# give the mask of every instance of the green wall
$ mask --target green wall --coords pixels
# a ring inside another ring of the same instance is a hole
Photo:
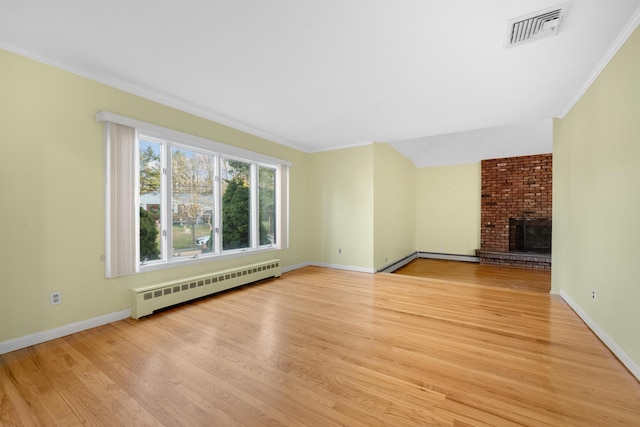
[[[314,245],[313,259],[315,263],[332,267],[353,269],[372,272],[415,252],[415,167],[412,162],[387,144],[376,143],[355,147],[311,154],[311,179],[310,192],[314,196],[310,202],[315,225],[311,241]]]
[[[561,294],[570,300],[637,365],[640,365],[640,265],[638,261],[638,245],[640,235],[640,30],[636,30],[618,52],[580,100],[564,118],[554,122],[554,175],[553,202],[554,206],[552,291]],[[596,289],[596,300],[591,299],[592,289]]]
[[[356,147],[315,153],[311,155],[311,161],[309,193],[313,195],[310,201],[313,223],[312,239],[314,250],[312,259],[317,263],[329,266],[361,269],[372,272],[374,266],[373,207],[374,188],[373,181],[373,144]]]
[[[415,252],[416,248],[416,200],[415,196],[416,186],[416,169],[412,162],[387,144],[378,143],[373,145],[374,151],[374,267],[377,271],[389,264]]]
[[[0,221],[5,225],[0,248],[1,277],[0,300],[0,343],[129,309],[128,289],[134,286],[181,279],[277,256],[285,269],[313,263],[372,271],[415,250],[415,169],[412,163],[386,144],[371,144],[354,148],[309,154],[194,116],[0,49],[0,141],[3,161],[0,170]],[[104,279],[104,159],[103,124],[95,121],[96,113],[103,110],[290,161],[290,248],[285,250],[111,279]],[[63,304],[49,306],[49,293],[61,291]]]
[[[198,275],[237,265],[278,257],[285,268],[311,260],[309,240],[310,221],[307,185],[308,154],[184,113],[12,53],[0,50],[0,142],[2,151],[0,173],[0,222],[3,226],[0,250],[0,342],[129,309],[128,288],[136,284],[161,282]],[[95,121],[95,116],[101,109],[287,160],[293,163],[290,173],[290,249],[242,258],[170,269],[108,280],[104,279],[104,159],[103,124]],[[62,305],[49,306],[49,294],[54,291],[62,292]]]
[[[438,253],[475,256],[475,250],[480,248],[480,238],[481,178],[481,164],[479,163],[423,168],[417,170],[416,202],[416,246],[419,251]]]

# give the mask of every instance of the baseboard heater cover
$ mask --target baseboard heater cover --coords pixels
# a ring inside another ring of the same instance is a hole
[[[414,252],[401,259],[393,262],[381,268],[378,272],[391,273],[398,269],[402,267],[419,257],[419,252]]]
[[[477,256],[469,255],[449,254],[445,253],[421,252],[418,252],[419,258],[436,259],[447,260],[468,262],[479,263],[481,259]]]
[[[131,289],[131,317],[137,319],[151,314],[156,310],[182,303],[212,294],[272,277],[278,277],[282,274],[280,260],[275,259],[269,261],[248,265],[182,280],[134,288]]]

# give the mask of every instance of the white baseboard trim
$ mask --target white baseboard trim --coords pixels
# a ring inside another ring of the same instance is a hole
[[[371,273],[375,273],[375,270],[372,268],[368,268],[353,266],[343,265],[337,264],[315,263],[313,262],[308,265],[320,267],[333,268],[331,269],[345,270],[357,272]]]
[[[437,259],[448,260],[469,262],[473,262],[477,263],[480,262],[479,257],[470,255],[445,254],[443,253],[422,252],[418,252],[419,259],[420,258]]]
[[[312,265],[311,263],[307,262],[306,263],[302,263],[290,266],[284,267],[281,269],[282,273],[286,273],[289,272],[302,268]]]
[[[309,266],[313,266],[320,267],[329,268],[359,272],[374,273],[375,271],[374,269],[336,264],[332,264],[311,262],[306,262],[282,268],[282,273],[290,272],[295,270]]]
[[[564,291],[560,291],[560,296],[585,323],[594,333],[614,354],[627,369],[640,381],[640,366],[625,353],[615,342],[612,338],[607,335],[605,331],[600,328],[598,324],[591,319]]]
[[[56,328],[32,334],[2,342],[0,342],[0,354],[3,354],[38,344],[92,328],[128,318],[130,315],[130,309],[126,309],[121,311],[66,325]]]

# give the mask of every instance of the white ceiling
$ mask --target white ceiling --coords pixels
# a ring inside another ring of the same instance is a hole
[[[522,156],[536,154],[551,153],[553,140],[553,119],[541,119],[533,121],[453,133],[424,137],[391,143],[395,148],[413,161],[418,168],[438,166],[471,163],[487,159]]]
[[[549,122],[551,118],[564,115],[640,21],[640,0],[571,0],[557,36],[506,49],[507,20],[563,3],[559,0],[313,0],[113,0],[102,2],[87,0],[0,0],[0,47],[10,50],[209,119],[310,152],[376,142],[389,142],[417,163],[417,157],[436,156],[434,148],[478,135],[470,130],[487,129],[476,145],[467,140],[463,150],[481,150],[488,131]],[[441,136],[461,132],[457,137]]]

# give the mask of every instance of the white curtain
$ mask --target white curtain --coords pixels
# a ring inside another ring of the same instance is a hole
[[[280,165],[279,168],[280,182],[277,191],[277,196],[276,200],[277,206],[277,211],[279,215],[277,219],[277,242],[281,249],[287,249],[289,245],[289,232],[288,228],[289,220],[288,222],[289,208],[288,200],[289,194],[289,166],[285,165]]]
[[[135,162],[138,157],[135,149],[136,145],[136,129],[126,126],[111,122],[105,122],[106,136],[106,234],[106,249],[105,253],[106,277],[114,277],[136,273],[136,260],[137,240],[135,231],[137,218],[135,186],[137,180],[135,176],[136,171]]]

